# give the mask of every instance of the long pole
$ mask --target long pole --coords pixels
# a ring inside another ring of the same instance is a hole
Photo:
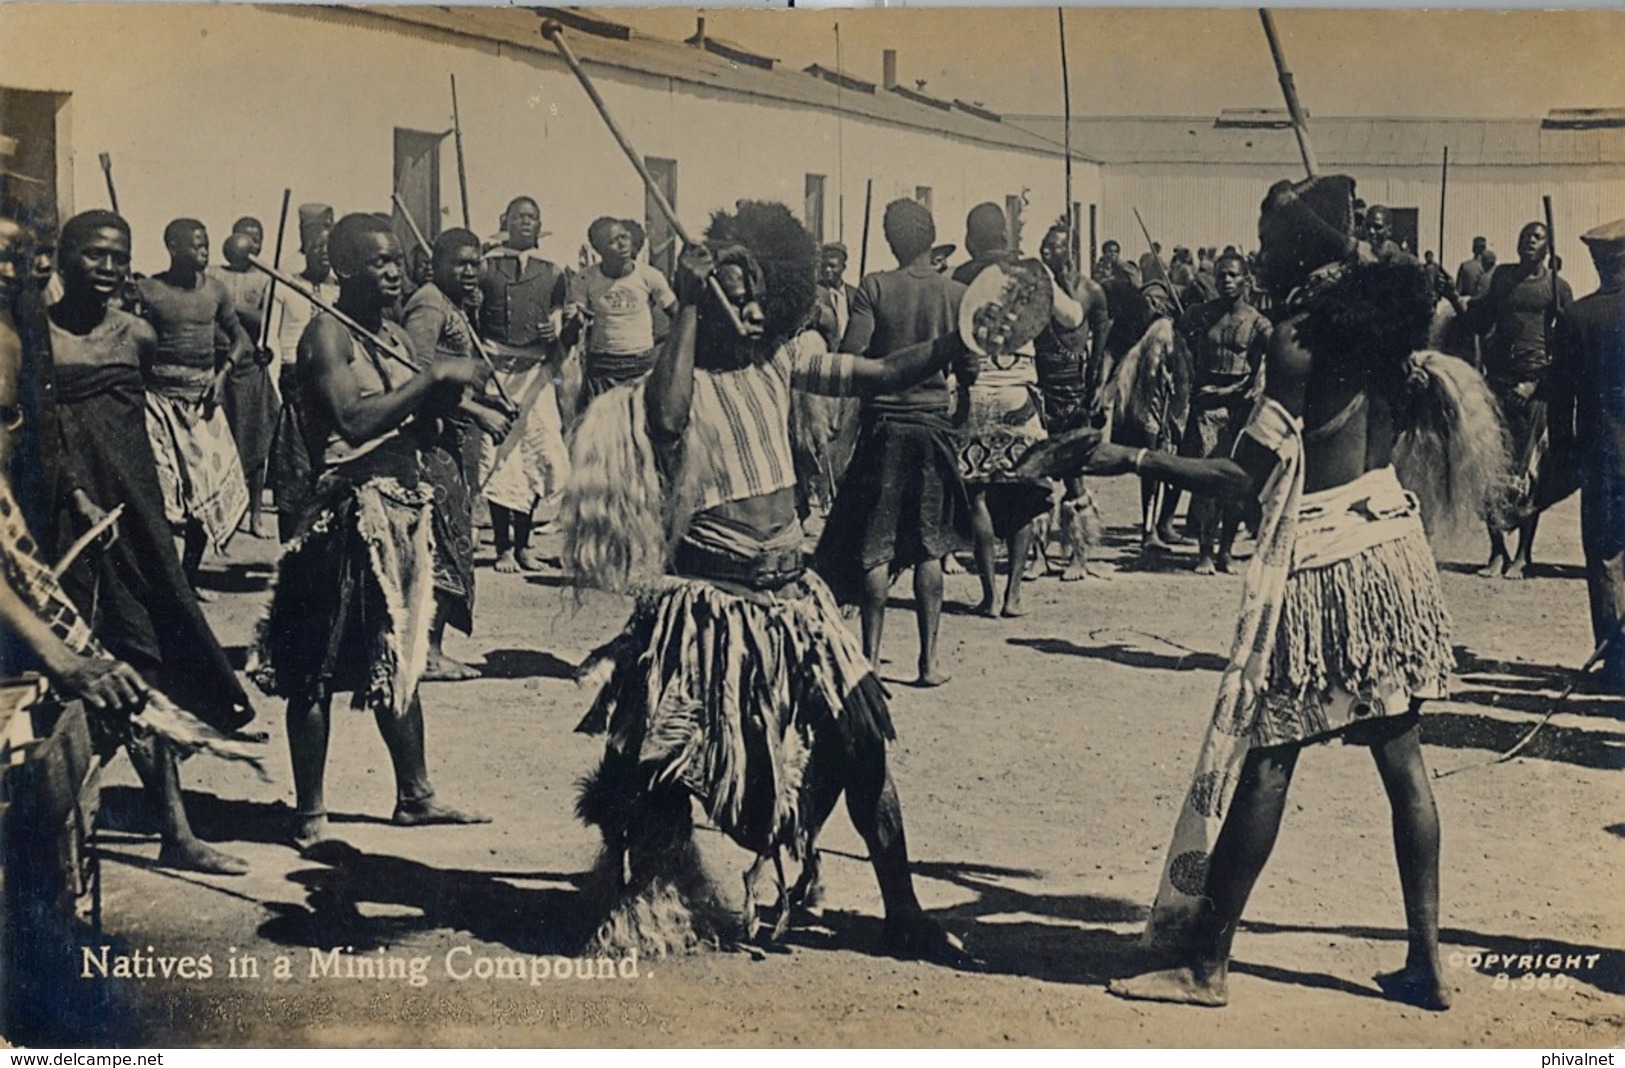
[[[453,112],[453,123],[454,145],[457,165],[463,224],[465,229],[471,228],[471,218],[469,200],[469,194],[457,93],[455,74],[450,74],[450,81]]]
[[[542,26],[542,36],[553,44],[581,85],[612,135],[643,181],[646,190],[673,231],[686,247],[697,244],[677,217],[675,212],[641,156],[627,138],[564,38],[562,24],[547,19]],[[707,279],[709,287],[740,336],[747,336],[750,332],[739,317],[738,310],[722,289],[714,274]]]
[[[844,243],[845,239],[844,226],[845,213],[844,154],[844,114],[843,87],[844,74],[839,20],[834,22],[834,29],[836,56],[836,67],[837,111],[836,115],[837,133],[838,240]]]
[[[1133,207],[1133,212],[1147,243],[1161,280],[1165,284],[1176,310],[1179,315],[1183,315],[1184,310],[1179,297],[1162,263],[1160,255],[1156,251],[1155,243],[1137,207]],[[1143,279],[1143,283],[1151,279]]]
[[[354,334],[373,343],[387,355],[415,372],[421,370],[416,363],[397,349],[393,341],[368,329],[335,305],[321,297],[312,289],[255,256],[250,256],[248,262],[254,267],[269,275],[272,279],[308,301],[315,307],[330,314]]]
[[[864,221],[862,233],[862,244],[860,250],[860,268],[859,275],[860,279],[866,275],[866,269],[870,230],[870,220],[872,203],[873,179],[866,179],[866,191],[864,209]]]
[[[274,266],[280,270],[286,224],[288,216],[291,193],[291,188],[284,188],[274,253]],[[261,335],[259,339],[259,348],[264,349],[268,347],[269,341],[271,314],[273,307],[277,281],[273,275],[267,290],[265,310],[261,324]]]
[[[1292,74],[1286,65],[1271,13],[1266,9],[1260,8],[1259,13],[1267,39],[1299,149],[1308,177],[1316,177],[1319,173],[1319,167],[1309,136],[1306,118],[1300,103]]]
[[[1060,57],[1063,88],[1063,142],[1065,177],[1064,213],[1068,221],[1069,236],[1068,245],[1069,266],[1076,270],[1078,240],[1076,220],[1073,216],[1073,178],[1071,140],[1071,112],[1070,85],[1064,13],[1064,8],[1057,8],[1059,27]]]
[[[99,155],[100,166],[103,172],[109,196],[111,209],[116,214],[120,213],[119,204],[112,171],[112,162],[110,153],[102,151]]]
[[[1449,148],[1447,144],[1443,148],[1443,156],[1441,170],[1441,180],[1438,237],[1437,262],[1441,272],[1445,270],[1446,201],[1447,195],[1449,164]]]

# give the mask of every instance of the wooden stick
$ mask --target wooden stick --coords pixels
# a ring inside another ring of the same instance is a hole
[[[581,85],[609,130],[643,181],[646,189],[668,224],[686,247],[697,244],[682,224],[641,156],[630,142],[608,109],[606,104],[563,37],[563,26],[547,19],[542,25],[542,35],[553,44]],[[710,289],[740,336],[748,336],[750,332],[739,316],[738,310],[723,290],[714,274],[707,280]]]
[[[1057,7],[1059,26],[1060,57],[1063,86],[1063,137],[1065,193],[1064,198],[1064,213],[1069,225],[1068,257],[1069,265],[1076,270],[1077,247],[1078,243],[1076,221],[1073,217],[1073,178],[1070,127],[1071,115],[1070,85],[1064,14],[1064,8]]]
[[[450,75],[451,96],[453,109],[453,121],[454,145],[457,165],[463,223],[464,229],[471,229],[471,218],[464,152],[457,93],[455,73]]]
[[[51,570],[53,577],[60,579],[83,552],[105,534],[114,529],[125,510],[125,505],[121,503],[106,513],[95,523],[71,544]]]
[[[496,366],[483,345],[472,323],[468,323],[465,315],[465,322],[469,327],[469,334],[471,345],[475,352],[487,365],[493,373],[491,381],[501,399],[511,406],[513,402],[496,373]],[[432,264],[433,249],[398,191],[397,192],[392,195],[393,202],[402,215],[415,239]]]
[[[1155,243],[1137,207],[1133,207],[1133,212],[1144,236],[1151,254],[1160,274],[1160,279],[1165,285],[1174,305],[1177,315],[1183,316],[1184,309],[1181,301],[1155,247]],[[1142,279],[1142,285],[1147,282],[1151,279]]]
[[[1443,148],[1443,157],[1441,171],[1440,209],[1438,247],[1437,252],[1437,262],[1441,273],[1445,270],[1445,245],[1446,223],[1445,218],[1449,160],[1449,148],[1447,144]]]
[[[422,370],[415,362],[397,349],[393,341],[368,329],[297,279],[284,273],[255,256],[250,256],[248,262],[293,292],[303,297],[315,307],[330,314],[354,334],[375,344],[388,356],[417,372]]]
[[[291,195],[291,188],[284,188],[274,254],[274,264],[279,270],[282,253]],[[259,347],[264,350],[269,344],[270,325],[277,281],[273,276],[267,290],[265,313],[261,325],[261,336],[259,340]]]
[[[867,255],[870,235],[870,221],[872,202],[873,178],[866,179],[865,214],[860,251],[860,269],[859,273],[860,281],[866,274]]]
[[[110,153],[102,151],[99,155],[100,166],[103,172],[109,196],[111,208],[115,214],[119,214],[120,210],[112,170],[112,163]]]
[[[1293,77],[1286,65],[1271,13],[1262,7],[1259,12],[1303,162],[1308,178],[1316,177],[1320,171],[1309,136],[1306,117],[1300,104]]]

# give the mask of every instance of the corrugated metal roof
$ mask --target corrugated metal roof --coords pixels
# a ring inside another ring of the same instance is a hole
[[[1316,156],[1323,167],[1389,166],[1437,166],[1448,144],[1452,166],[1547,166],[1625,164],[1625,128],[1549,128],[1539,119],[1498,119],[1311,117],[1309,125]],[[1217,163],[1298,166],[1300,157],[1292,130],[1261,121],[1254,124],[1220,124],[1215,117],[1119,117],[1073,117],[1071,130],[1074,153],[1107,164],[1154,163]],[[1017,125],[1051,138],[1061,138],[1063,119],[1045,115],[1005,115],[1006,125]]]
[[[575,31],[566,40],[583,65],[628,71],[716,91],[737,93],[791,105],[819,108],[990,146],[1017,149],[1062,158],[1062,145],[1039,134],[957,109],[944,110],[908,99],[903,93],[839,93],[836,86],[818,74],[753,68],[689,45],[645,36],[633,29],[624,40]],[[349,9],[386,19],[532,51],[557,60],[557,52],[540,37],[541,15],[536,8],[402,6],[386,7],[353,6]],[[574,8],[576,16],[622,28],[595,12]],[[320,10],[295,6],[278,8],[307,17]]]

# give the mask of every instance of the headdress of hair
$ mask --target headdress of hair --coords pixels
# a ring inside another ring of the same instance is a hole
[[[760,275],[761,285],[754,292],[763,312],[765,340],[773,347],[793,337],[810,314],[817,295],[817,243],[784,204],[741,200],[734,213],[714,213],[704,239],[721,263],[741,250]]]

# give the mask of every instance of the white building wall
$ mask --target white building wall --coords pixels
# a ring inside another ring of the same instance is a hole
[[[1625,167],[1451,167],[1446,204],[1445,263],[1452,272],[1469,255],[1472,236],[1483,234],[1504,264],[1516,258],[1516,234],[1525,223],[1542,219],[1542,194],[1552,196],[1558,251],[1564,262],[1564,272],[1578,296],[1596,289],[1598,279],[1578,235],[1603,222],[1625,217]],[[1126,253],[1137,256],[1146,249],[1132,210],[1137,207],[1155,238],[1169,251],[1177,244],[1255,247],[1258,208],[1272,182],[1299,174],[1272,167],[1180,164],[1103,167],[1100,239],[1117,238]],[[1358,195],[1369,203],[1418,209],[1420,248],[1438,250],[1440,169],[1371,166],[1346,169],[1356,178]]]
[[[510,197],[527,192],[542,202],[546,255],[573,264],[590,221],[600,215],[643,217],[643,187],[574,79],[555,57],[349,11],[264,9],[243,6],[91,5],[0,5],[0,85],[72,94],[58,129],[68,148],[59,179],[63,214],[108,204],[97,153],[111,153],[122,211],[133,224],[137,270],[163,267],[162,228],[169,219],[187,214],[204,220],[217,244],[235,217],[254,213],[273,237],[282,188],[291,187],[293,204],[322,200],[339,210],[389,210],[395,127],[438,132],[452,127],[448,74],[456,73],[474,230],[488,235]],[[1062,211],[1062,159],[850,118],[841,121],[845,182],[838,187],[837,118],[833,112],[799,108],[588,65],[612,112],[641,153],[678,160],[678,214],[693,232],[702,229],[710,212],[743,197],[784,200],[800,215],[807,172],[827,175],[826,238],[843,234],[852,251],[851,280],[856,281],[866,179],[874,179],[869,269],[892,266],[881,235],[880,216],[887,201],[930,186],[941,240],[963,244],[963,216],[974,203],[1028,193],[1026,245],[1035,250],[1043,228]],[[445,139],[441,165],[442,227],[461,224],[454,145]],[[1098,171],[1075,164],[1074,198],[1086,203],[1099,197]],[[293,223],[283,264],[298,264]]]

